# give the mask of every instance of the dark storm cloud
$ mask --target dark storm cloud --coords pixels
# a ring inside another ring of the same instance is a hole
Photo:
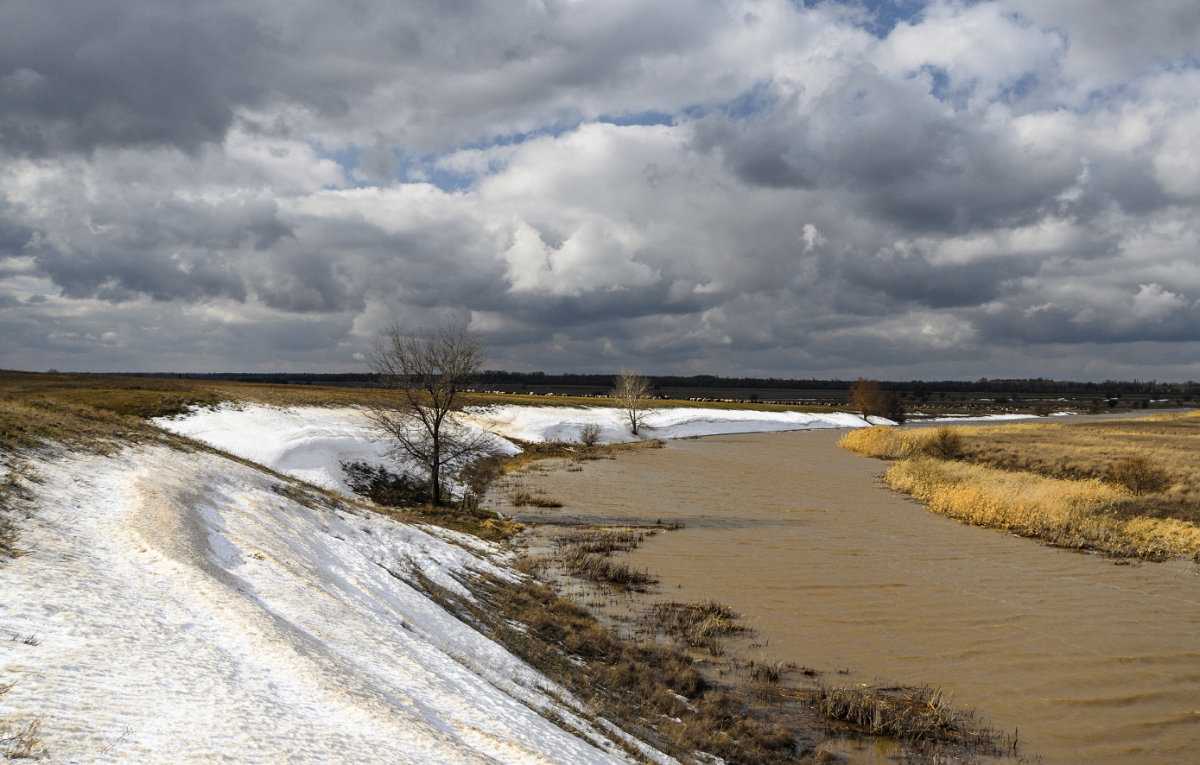
[[[0,144],[10,152],[40,155],[59,150],[89,150],[102,145],[167,144],[192,149],[205,142],[220,140],[231,123],[236,106],[256,102],[263,94],[263,84],[254,75],[263,66],[261,54],[269,46],[252,15],[226,3],[142,2],[135,0],[98,0],[66,6],[34,0],[12,0],[0,6]]]
[[[278,245],[280,240],[290,235],[290,228],[279,220],[277,204],[269,200],[225,201],[214,204],[157,198],[152,206],[131,206],[110,201],[89,207],[85,226],[72,227],[77,247],[59,246],[60,236],[42,237],[28,249],[43,273],[60,286],[66,296],[76,298],[96,297],[118,303],[144,294],[158,300],[195,300],[222,296],[244,301],[247,289],[240,273],[239,260]]]
[[[34,232],[32,228],[15,222],[10,219],[12,212],[6,200],[0,197],[0,269],[2,269],[4,259],[15,257],[24,254],[24,248],[32,237]]]
[[[1036,275],[1038,264],[1029,259],[1001,258],[968,264],[937,266],[918,254],[912,257],[861,257],[846,261],[843,266],[845,279],[861,288],[887,295],[900,301],[935,308],[974,306],[989,302],[1012,289],[1008,284],[1014,279]]]
[[[614,109],[624,84],[637,79],[643,66],[703,44],[726,15],[719,6],[665,1],[649,5],[573,6],[553,1],[521,8],[480,2],[393,2],[366,0],[345,6],[314,2],[181,2],[177,0],[97,0],[64,6],[33,0],[11,0],[0,6],[0,147],[10,153],[37,156],[109,146],[173,146],[192,152],[205,143],[220,143],[240,110],[249,110],[246,123],[264,131],[318,128],[327,136],[360,132],[416,140],[424,148],[486,135],[535,129],[548,119],[578,118]],[[300,108],[286,116],[265,114],[279,104]],[[657,105],[657,93],[646,93],[647,106]]]

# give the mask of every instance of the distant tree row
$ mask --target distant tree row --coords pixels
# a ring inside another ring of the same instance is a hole
[[[878,381],[881,388],[919,397],[940,393],[994,394],[999,395],[1068,395],[1106,397],[1125,395],[1200,396],[1200,382],[1159,382],[1155,380],[1107,380],[1103,382],[1083,382],[1042,378],[998,379],[981,378],[973,381],[953,380],[929,381]],[[720,377],[709,375],[679,376],[648,376],[654,388],[736,389],[777,390],[849,391],[854,380],[799,378]],[[264,383],[368,387],[377,384],[378,376],[366,371],[349,373],[256,373],[234,372],[192,373],[136,373],[132,376],[162,376]],[[615,372],[596,374],[528,372],[512,372],[500,370],[482,370],[472,377],[472,385],[485,387],[556,386],[593,388],[597,391],[606,391],[611,387]]]

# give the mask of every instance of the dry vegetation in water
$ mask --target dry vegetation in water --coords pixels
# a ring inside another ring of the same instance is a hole
[[[823,761],[828,755],[824,741],[830,736],[883,735],[903,743],[906,762],[972,762],[975,754],[1000,755],[999,736],[972,724],[973,717],[937,702],[935,725],[919,706],[937,695],[919,690],[888,689],[896,701],[884,705],[871,693],[856,689],[794,690],[778,685],[786,666],[746,664],[746,674],[760,686],[774,689],[769,695],[717,684],[705,678],[687,649],[661,642],[628,640],[603,625],[585,609],[534,581],[511,582],[481,577],[472,583],[477,601],[458,599],[424,579],[418,583],[451,611],[502,644],[584,702],[594,718],[603,718],[685,763],[712,763],[714,755],[730,765],[785,764]],[[726,619],[733,616],[723,605],[709,604],[679,604],[683,611],[721,612]],[[838,704],[870,705],[873,712],[867,718],[839,710]]]
[[[956,742],[970,752],[992,756],[1015,752],[1016,740],[1008,740],[981,726],[972,713],[954,709],[938,690],[926,688],[911,689],[890,687],[870,688],[833,688],[819,684],[815,697],[817,709],[827,718],[849,724],[856,730],[871,734],[899,738],[910,744],[919,746],[945,742]]]
[[[724,653],[719,640],[724,637],[745,632],[745,628],[737,621],[738,617],[733,611],[723,604],[711,600],[697,603],[661,602],[654,604],[648,616],[652,624],[659,630],[679,639],[690,648],[704,648],[715,657]]]
[[[1159,560],[1188,555],[1200,559],[1200,414],[1190,413],[1098,422],[1021,424],[1000,426],[964,426],[906,430],[878,427],[849,432],[838,443],[854,453],[897,461],[883,477],[887,484],[928,504],[930,509],[965,522],[1000,528],[1069,548],[1095,550],[1114,555]]]
[[[611,585],[620,589],[643,591],[656,581],[647,571],[634,569],[626,563],[614,560],[611,553],[633,549],[642,539],[641,533],[629,530],[590,530],[578,529],[556,539],[556,552],[555,559],[569,574],[589,581]]]

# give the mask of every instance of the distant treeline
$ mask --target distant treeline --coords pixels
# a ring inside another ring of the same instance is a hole
[[[1041,378],[1025,379],[981,379],[971,381],[954,380],[940,381],[879,381],[882,388],[919,396],[937,393],[953,393],[1096,396],[1143,395],[1200,396],[1200,383],[1192,381],[1181,383],[1134,380],[1109,380],[1102,382],[1082,382]],[[723,377],[708,375],[649,377],[657,388],[717,390],[726,389],[771,391],[778,390],[846,391],[853,381],[838,379],[793,378]],[[368,387],[374,384],[375,376],[369,373],[224,373],[147,373],[137,375],[277,384],[294,384],[357,387]],[[512,372],[500,370],[485,370],[478,375],[477,386],[484,389],[512,389],[526,386],[537,387],[588,388],[603,392],[612,386],[614,374],[550,374],[543,372]]]

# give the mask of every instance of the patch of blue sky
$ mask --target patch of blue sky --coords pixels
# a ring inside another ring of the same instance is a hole
[[[1024,100],[1035,92],[1041,83],[1036,73],[1030,72],[1022,76],[1013,83],[1001,90],[1000,97],[1006,102],[1010,104],[1017,103]]]
[[[711,111],[718,111],[733,119],[742,120],[749,120],[761,113],[768,112],[778,104],[778,96],[770,81],[762,81],[728,101],[711,108],[695,108],[688,116],[692,118],[698,118]]]
[[[354,173],[364,148],[353,145],[349,145],[331,149],[320,143],[315,143],[311,146],[317,158],[332,160],[343,170],[343,177],[353,180],[355,176]],[[352,187],[362,188],[373,184],[359,182],[352,182]],[[325,188],[335,188],[328,184]]]
[[[865,12],[862,16],[859,25],[881,39],[887,36],[896,26],[903,22],[912,22],[920,19],[925,7],[929,4],[928,0],[824,0],[824,2],[860,9]],[[808,0],[804,4],[810,6],[821,4],[812,0]]]
[[[671,125],[676,123],[678,115],[674,115],[666,112],[654,110],[613,115],[602,115],[596,118],[597,122],[606,123],[621,126],[652,126]]]
[[[927,78],[930,84],[930,94],[940,102],[957,110],[965,109],[969,106],[971,98],[975,94],[976,82],[972,80],[960,82],[956,88],[947,71],[944,67],[929,64],[925,64],[913,73],[913,77],[923,76]]]

